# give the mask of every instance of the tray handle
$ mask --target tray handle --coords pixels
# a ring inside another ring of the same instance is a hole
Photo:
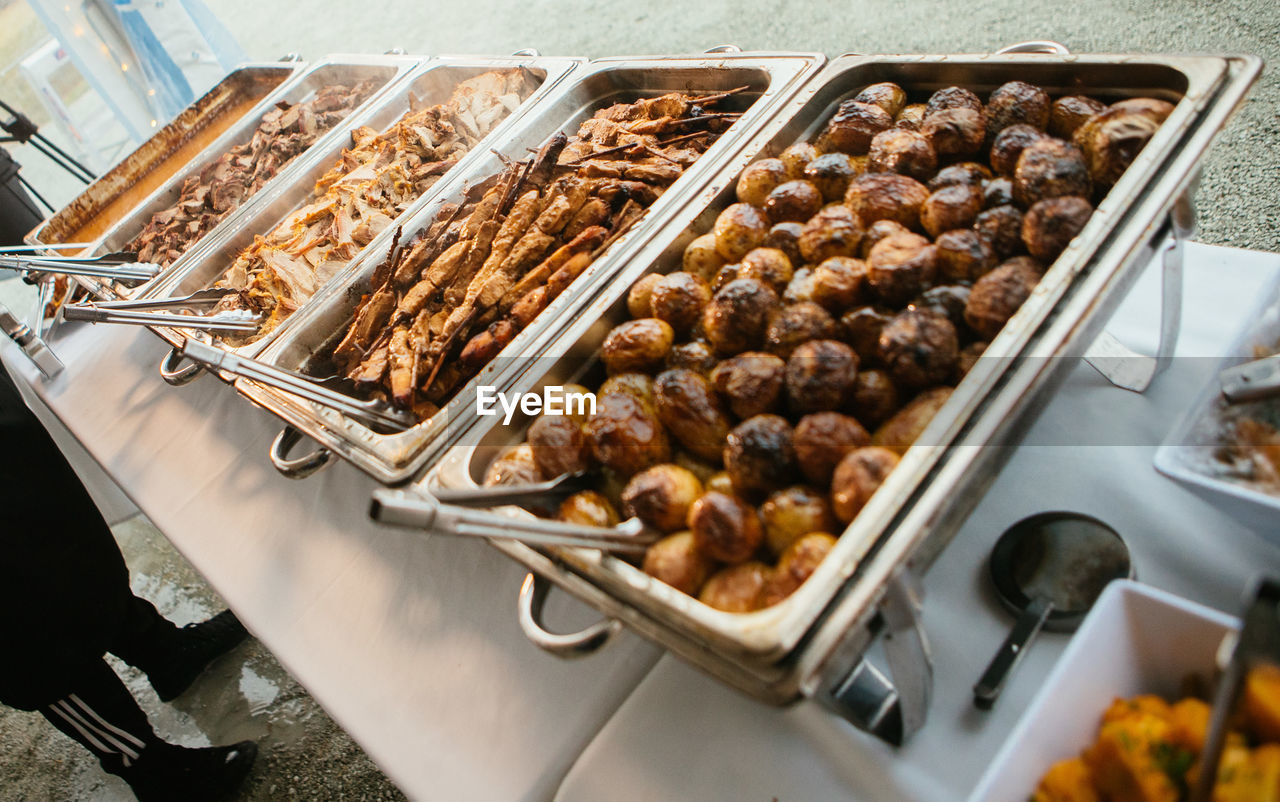
[[[1028,53],[1048,54],[1065,56],[1071,54],[1068,47],[1058,42],[1050,40],[1030,40],[1009,45],[996,51],[996,55]]]
[[[291,458],[288,454],[302,441],[302,433],[293,426],[285,426],[274,439],[269,452],[270,460],[279,473],[290,479],[304,479],[326,466],[333,460],[333,453],[325,448],[319,447],[304,456]]]
[[[552,583],[530,572],[524,579],[518,596],[518,621],[525,636],[534,644],[543,650],[561,658],[576,658],[590,655],[600,650],[621,630],[621,624],[616,620],[606,618],[578,632],[569,634],[555,634],[546,629],[541,623],[543,608]]]
[[[541,56],[541,51],[536,48],[522,48],[512,52],[511,57],[522,57],[535,58]]]
[[[734,54],[743,52],[740,46],[732,44],[721,44],[705,49],[703,54]]]
[[[199,377],[205,371],[202,366],[194,362],[180,368],[185,358],[177,347],[172,347],[163,359],[160,365],[160,375],[167,384],[177,387],[187,384]]]
[[[895,746],[900,746],[924,726],[932,696],[933,674],[931,653],[920,619],[922,592],[918,578],[907,568],[901,567],[888,584],[879,612],[884,622],[883,647],[890,672],[885,674],[864,656],[858,658],[850,670],[825,677],[815,697],[820,703],[857,727]]]

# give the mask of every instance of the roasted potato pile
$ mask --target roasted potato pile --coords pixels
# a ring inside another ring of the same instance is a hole
[[[1139,696],[1128,700],[1118,699],[1104,712],[1096,739],[1080,756],[1057,763],[1046,773],[1031,798],[1032,802],[1179,802],[1196,783],[1200,770],[1200,756],[1208,735],[1211,707],[1199,698],[1185,698],[1172,704],[1156,696]],[[1280,802],[1280,668],[1265,666],[1252,670],[1247,679],[1241,712],[1228,738],[1219,766],[1213,797],[1214,802]]]
[[[597,413],[583,424],[581,440],[543,418],[528,431],[536,466],[597,468],[602,477],[598,492],[570,508],[591,507],[597,520],[634,516],[667,534],[642,562],[645,572],[721,610],[748,612],[777,603],[801,585],[837,543],[835,538],[862,510],[985,348],[1035,288],[1046,268],[1084,227],[1100,197],[1172,107],[1158,100],[1127,100],[1109,107],[1085,97],[1052,98],[1039,87],[1011,81],[983,100],[965,87],[947,87],[915,103],[899,85],[877,83],[842,104],[813,143],[800,142],[743,169],[736,186],[736,200],[684,252],[681,270],[639,279],[625,301],[631,318],[608,333],[599,356],[609,378],[597,389]],[[499,472],[518,476],[520,462]]]

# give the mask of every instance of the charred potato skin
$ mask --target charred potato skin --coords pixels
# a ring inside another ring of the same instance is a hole
[[[763,541],[764,533],[755,508],[737,497],[716,492],[708,492],[699,498],[689,510],[688,523],[699,551],[712,559],[731,564],[741,563],[751,558]]]
[[[842,200],[849,184],[860,172],[851,157],[843,153],[835,152],[821,155],[809,162],[804,171],[804,178],[818,188],[825,203],[837,202]]]
[[[952,86],[935,91],[928,100],[925,107],[925,115],[952,109],[966,109],[976,111],[981,111],[983,107],[981,100],[975,93],[968,89],[957,86]]]
[[[989,341],[994,338],[1029,296],[1041,277],[1041,270],[1039,264],[1028,257],[1017,257],[1005,262],[978,280],[972,288],[965,312],[965,321],[981,337]]]
[[[715,353],[708,344],[702,341],[697,340],[673,346],[667,360],[666,365],[668,369],[688,369],[708,377],[719,361]]]
[[[836,335],[836,323],[829,313],[819,304],[811,302],[803,302],[785,306],[773,316],[766,331],[765,340],[765,349],[783,359],[788,358],[797,347],[803,343],[812,340],[830,339]]]
[[[784,163],[789,179],[799,179],[804,177],[804,172],[809,163],[819,155],[817,148],[810,142],[798,142],[788,147],[780,154],[779,159]]]
[[[893,116],[879,106],[854,100],[848,100],[840,103],[837,110],[820,136],[818,142],[818,147],[825,152],[838,151],[855,156],[866,154],[875,135],[893,127]]]
[[[765,214],[772,224],[784,222],[804,222],[818,212],[824,203],[823,194],[812,182],[802,179],[796,179],[781,184],[768,194],[764,206]]]
[[[1039,201],[1029,209],[1023,221],[1022,238],[1027,249],[1033,257],[1048,265],[1065,249],[1069,242],[1083,230],[1092,215],[1093,209],[1089,202],[1081,197],[1067,196]]]
[[[653,285],[650,295],[650,308],[652,317],[665,321],[675,333],[682,336],[687,335],[700,320],[704,309],[711,297],[710,289],[705,282],[696,276],[683,271],[677,271],[664,276]]]
[[[764,495],[789,485],[794,479],[796,469],[792,427],[784,417],[764,413],[748,419],[735,427],[728,437],[724,452],[724,463],[736,493],[745,497]]]
[[[792,261],[783,250],[761,246],[745,255],[738,271],[738,278],[753,278],[762,282],[774,289],[778,293],[784,292],[794,274]]]
[[[1025,124],[1042,131],[1046,129],[1050,120],[1051,102],[1049,95],[1040,87],[1020,81],[1011,81],[993,90],[986,107],[990,132],[995,135],[1012,125]]]
[[[663,533],[673,533],[685,528],[690,509],[703,492],[702,484],[691,471],[673,464],[660,464],[637,474],[629,480],[622,493],[623,508],[625,515],[638,518]]]
[[[850,182],[844,202],[864,229],[876,221],[884,219],[892,220],[910,229],[918,229],[920,225],[920,209],[930,194],[924,185],[912,178],[894,173],[866,173]]]
[[[850,346],[836,340],[812,340],[797,347],[787,361],[786,384],[789,407],[794,413],[806,413],[838,409],[848,402],[859,365],[858,356]]]
[[[926,104],[909,104],[904,107],[895,118],[895,126],[907,130],[919,132],[922,126],[926,114],[927,108]]]
[[[870,434],[857,419],[835,411],[825,411],[806,415],[798,422],[793,435],[793,443],[799,468],[804,475],[815,487],[824,488],[829,487],[833,471],[843,456],[850,451],[870,444]],[[817,526],[813,531],[822,530]]]
[[[883,82],[867,86],[853,98],[854,101],[872,104],[880,107],[891,117],[896,117],[902,111],[906,104],[906,91],[896,83],[888,82]]]
[[[770,495],[761,506],[760,515],[764,529],[766,545],[774,555],[782,555],[792,543],[811,532],[826,532],[835,530],[836,520],[831,510],[826,495],[804,485],[796,485]]]
[[[845,256],[833,256],[820,263],[813,271],[812,297],[814,302],[833,312],[838,312],[855,304],[863,299],[868,270],[866,263],[859,259]]]
[[[761,352],[746,352],[723,361],[712,371],[711,382],[719,394],[726,399],[735,416],[745,419],[780,410],[785,386],[785,361],[775,355]]]
[[[1013,187],[1015,201],[1025,209],[1046,198],[1074,195],[1086,198],[1092,195],[1092,183],[1089,170],[1080,149],[1067,142],[1051,138],[1045,138],[1029,144],[1019,155],[1014,175]]]
[[[997,265],[997,256],[992,246],[976,229],[965,228],[943,232],[937,238],[935,244],[936,252],[937,276],[940,281],[961,282],[973,282]]]
[[[868,259],[871,251],[880,241],[896,234],[910,233],[909,229],[894,220],[883,219],[874,222],[867,229],[863,237],[859,251],[860,257],[864,260]]]
[[[647,549],[642,566],[644,572],[688,595],[696,595],[705,583],[714,567],[714,561],[703,553],[697,546],[694,534],[688,530],[665,537]]]
[[[1061,97],[1054,101],[1051,108],[1048,132],[1053,136],[1070,141],[1076,130],[1091,117],[1105,110],[1106,106],[1095,99],[1080,95],[1071,95]]]
[[[914,234],[903,234],[889,237],[877,244],[872,250],[869,260],[868,283],[881,302],[890,307],[899,308],[930,287],[936,276],[936,247],[925,238]]]
[[[684,368],[662,372],[654,382],[655,403],[659,420],[682,447],[697,457],[710,462],[718,462],[731,427],[729,419],[709,381],[699,373]]]
[[[949,185],[930,194],[921,207],[920,220],[925,230],[934,238],[949,230],[965,228],[972,226],[983,206],[983,196],[980,188],[972,185]]]
[[[610,374],[630,372],[652,372],[664,364],[674,342],[675,332],[667,322],[656,318],[643,318],[625,322],[615,327],[607,336],[601,350],[601,358]]]
[[[727,356],[758,348],[762,340],[770,315],[780,304],[777,294],[772,288],[755,279],[741,278],[732,281],[716,292],[705,308],[702,323],[704,333],[712,347],[720,354]]]
[[[955,328],[963,340],[963,330],[966,326],[964,315],[971,289],[968,285],[956,284],[946,284],[933,287],[914,300],[907,309],[931,311],[947,318]]]
[[[634,396],[626,393],[613,393],[598,397],[596,414],[585,424],[584,429],[594,460],[627,478],[654,465],[670,461],[671,451],[666,432],[655,413]]]
[[[901,406],[900,394],[889,373],[883,369],[860,370],[854,384],[850,409],[859,421],[870,427],[875,427],[890,419]]]
[[[1101,186],[1108,187],[1116,182],[1172,111],[1173,105],[1158,100],[1136,98],[1114,104],[1105,111],[1091,117],[1078,127],[1073,135],[1073,141],[1083,153],[1092,179]]]
[[[803,263],[800,247],[800,237],[804,229],[803,224],[792,222],[785,222],[774,225],[769,231],[763,247],[779,250],[787,256],[793,267]]]
[[[935,112],[926,116],[920,131],[930,142],[939,158],[960,157],[976,154],[981,150],[986,137],[987,123],[985,114],[980,110],[956,107]]]
[[[930,141],[922,134],[900,128],[891,128],[876,135],[871,142],[868,157],[868,171],[873,172],[889,172],[902,174],[921,181],[928,180],[936,171],[937,155]]]
[[[1000,177],[991,179],[983,183],[983,206],[984,210],[1004,205],[1014,204],[1013,187],[1012,181],[1006,177]]]
[[[932,310],[909,307],[886,324],[880,336],[881,357],[896,385],[912,390],[949,382],[958,364],[959,344],[955,327],[946,316]]]
[[[814,265],[834,256],[856,256],[863,233],[863,227],[850,209],[843,207],[826,207],[804,224],[798,243],[803,261]],[[851,189],[858,178],[849,184]]]
[[[947,186],[959,184],[979,186],[992,178],[992,171],[985,165],[976,162],[968,161],[950,165],[940,170],[925,184],[931,193]]]
[[[888,449],[872,446],[854,450],[845,456],[837,466],[832,478],[831,502],[834,513],[842,523],[847,524],[852,521],[878,489],[899,461],[898,455]]]
[[[840,318],[841,339],[851,346],[859,356],[861,365],[871,366],[879,364],[879,337],[884,325],[893,317],[894,312],[888,309],[872,306],[862,306],[848,311]]]
[[[974,228],[983,240],[990,245],[997,258],[1006,259],[1021,253],[1023,249],[1022,237],[1023,213],[1014,204],[995,206],[980,213],[974,223]]]
[[[1001,176],[1009,178],[1014,175],[1018,159],[1024,149],[1033,143],[1047,137],[1042,129],[1023,123],[1017,123],[1002,129],[994,138],[989,157],[992,169]]]
[[[542,475],[552,477],[586,470],[590,466],[589,450],[586,437],[579,421],[564,415],[548,415],[544,414],[533,422],[527,433],[527,441],[533,451],[533,457]]]

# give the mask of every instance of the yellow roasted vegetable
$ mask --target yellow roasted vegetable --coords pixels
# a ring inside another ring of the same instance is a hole
[[[1093,785],[1093,779],[1088,765],[1080,758],[1074,758],[1055,763],[1046,774],[1031,798],[1031,802],[1101,802],[1101,798]]]

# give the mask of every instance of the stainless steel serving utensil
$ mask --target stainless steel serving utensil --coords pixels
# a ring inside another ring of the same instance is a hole
[[[458,506],[484,508],[511,505],[521,506],[543,502],[552,498],[567,495],[592,488],[592,476],[584,471],[572,473],[566,473],[546,481],[519,485],[503,485],[456,489],[434,489],[431,494],[441,502]]]
[[[1278,354],[1231,367],[1220,372],[1219,380],[1223,397],[1232,404],[1269,398],[1280,394],[1280,354]]]
[[[587,526],[532,518],[514,520],[509,517],[444,503],[438,498],[414,491],[377,489],[371,499],[370,518],[385,524],[417,528],[428,528],[437,533],[448,535],[518,540],[527,544],[583,547],[610,552],[643,553],[661,534],[646,528],[639,519],[631,518],[612,528]]]
[[[24,352],[35,364],[45,378],[52,378],[62,371],[64,366],[43,340],[25,324],[12,315],[8,309],[0,303],[0,330],[21,347]]]
[[[1207,802],[1212,798],[1222,752],[1226,742],[1230,724],[1249,671],[1260,664],[1280,664],[1280,582],[1271,578],[1261,578],[1247,595],[1246,607],[1240,631],[1224,640],[1223,650],[1231,650],[1215,693],[1213,710],[1203,752],[1201,756],[1199,775],[1188,802]]]
[[[1134,576],[1128,549],[1115,531],[1097,519],[1079,513],[1045,512],[1015,522],[998,540],[989,559],[990,575],[1000,601],[1019,617],[974,689],[974,703],[979,709],[990,710],[1001,692],[1005,678],[1020,661],[1030,643],[1042,628],[1063,632],[1074,632],[1109,581]]]
[[[95,323],[107,323],[131,325],[154,326],[158,325],[181,329],[198,330],[231,334],[240,333],[251,333],[257,331],[261,322],[261,314],[240,310],[233,310],[209,316],[169,314],[158,312],[148,312],[102,308],[95,304],[71,304],[63,307],[62,313],[65,320]]]
[[[50,250],[83,250],[94,247],[94,243],[90,242],[74,242],[72,243],[53,243],[33,245],[15,246],[6,246],[0,250],[0,253],[10,254],[27,253],[40,253]]]
[[[177,309],[195,311],[207,311],[213,309],[222,300],[228,296],[238,294],[237,290],[230,288],[209,288],[184,296],[174,298],[107,301],[94,303],[97,308],[124,311],[149,311],[171,309]]]
[[[122,281],[146,281],[155,277],[162,269],[160,265],[153,263],[131,261],[137,254],[118,252],[98,257],[85,258],[67,257],[37,257],[9,254],[0,254],[0,267],[23,272],[59,273],[69,275],[87,276]]]
[[[417,418],[412,413],[375,400],[361,401],[319,385],[310,378],[272,367],[256,360],[242,357],[198,341],[187,339],[179,350],[182,356],[211,368],[242,377],[276,388],[338,411],[368,425],[401,431],[411,428],[417,424]],[[184,320],[184,316],[169,316],[174,320]]]

